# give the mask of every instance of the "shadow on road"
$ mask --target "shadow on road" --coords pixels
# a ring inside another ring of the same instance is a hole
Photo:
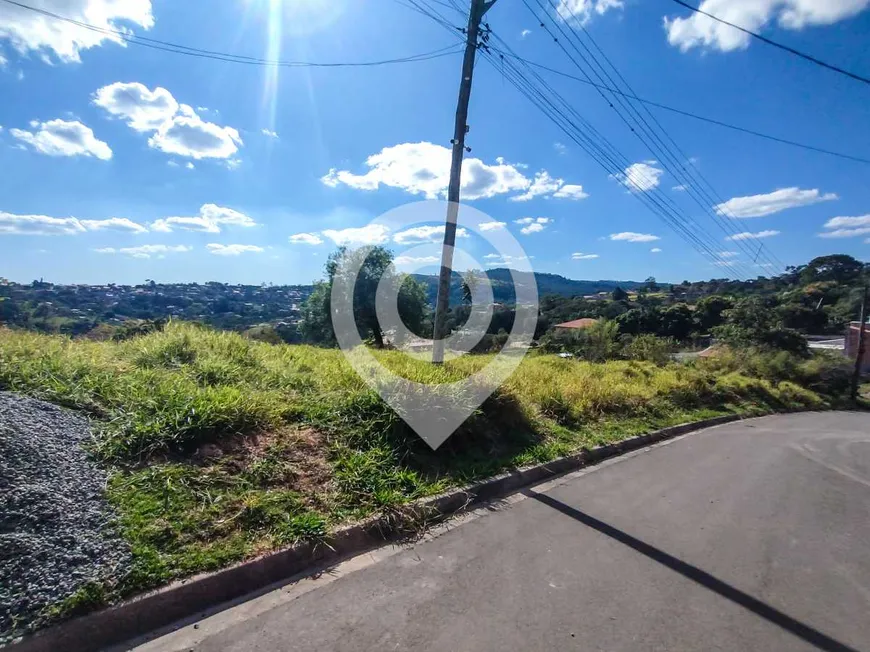
[[[547,495],[526,490],[524,494],[633,549],[643,555],[663,565],[763,618],[822,650],[834,652],[859,652],[854,648],[848,646],[797,620],[706,572],[620,530],[577,509],[567,505]]]

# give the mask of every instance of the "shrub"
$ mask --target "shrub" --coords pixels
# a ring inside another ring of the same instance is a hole
[[[648,334],[643,334],[633,337],[624,335],[622,340],[623,348],[623,354],[627,359],[651,362],[660,365],[666,364],[671,360],[671,356],[677,349],[677,342],[670,338],[663,338]]]

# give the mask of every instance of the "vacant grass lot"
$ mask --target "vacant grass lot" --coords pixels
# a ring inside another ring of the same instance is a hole
[[[758,414],[778,410],[828,407],[843,378],[839,367],[825,361],[772,360],[741,373],[741,362],[731,357],[694,366],[622,361],[596,364],[530,354],[516,372],[437,452],[433,452],[361,381],[338,350],[257,343],[235,334],[175,323],[160,332],[121,342],[95,342],[0,329],[0,387],[84,411],[94,419],[93,455],[112,472],[107,492],[134,555],[134,564],[110,586],[96,587],[58,607],[59,612],[128,595],[197,572],[214,569],[293,542],[323,538],[337,525],[375,513],[399,509],[403,504],[508,468],[548,460],[580,449],[681,422],[732,412]],[[444,383],[464,377],[489,361],[487,356],[467,356],[438,369],[386,350],[375,354],[387,365],[411,380]]]

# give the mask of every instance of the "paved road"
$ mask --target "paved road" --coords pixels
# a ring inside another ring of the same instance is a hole
[[[629,650],[870,650],[870,414],[823,413],[770,417],[709,429],[612,462],[526,493],[520,500],[466,521],[415,547],[355,560],[332,577],[303,580],[139,647],[139,652],[372,651],[403,650],[414,652]]]

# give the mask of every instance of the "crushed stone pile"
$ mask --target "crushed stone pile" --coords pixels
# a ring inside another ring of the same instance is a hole
[[[116,532],[112,513],[103,496],[107,475],[94,464],[82,447],[91,437],[89,421],[81,415],[45,402],[0,391],[0,645],[39,625],[44,610],[65,600],[89,583],[121,575],[130,563],[129,548]]]

